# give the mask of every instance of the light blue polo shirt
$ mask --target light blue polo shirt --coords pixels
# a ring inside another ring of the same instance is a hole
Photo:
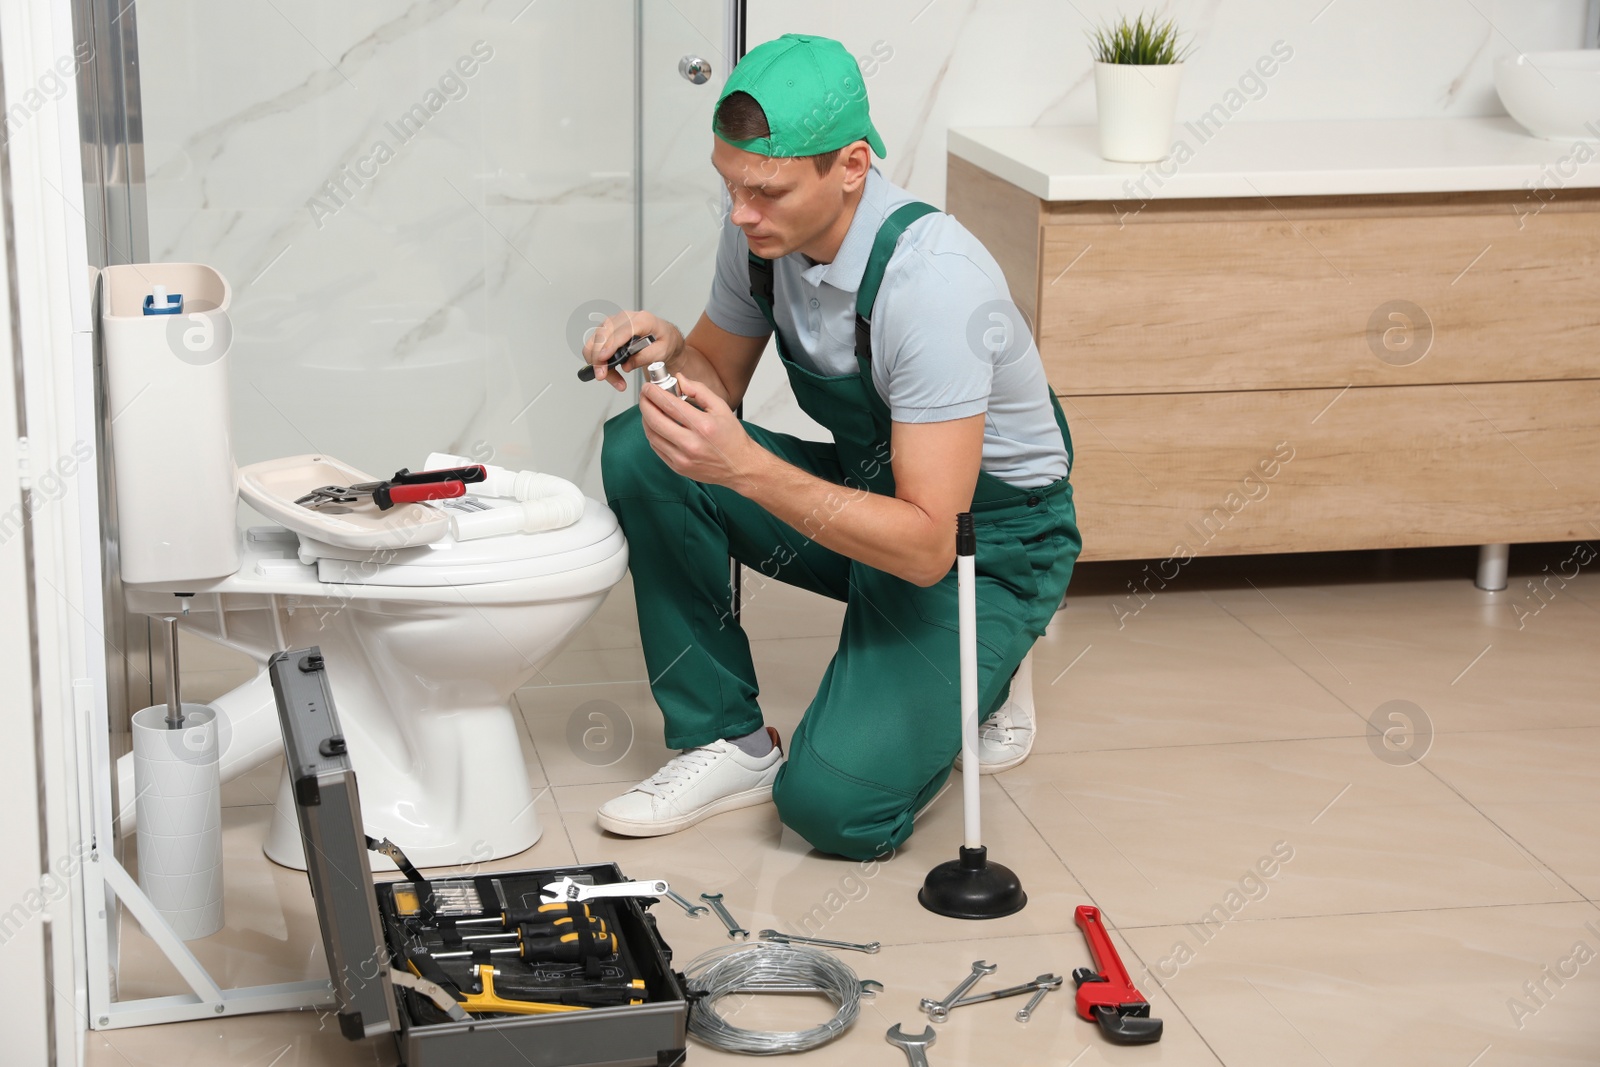
[[[1068,474],[1068,458],[1048,399],[1049,388],[1031,331],[1012,301],[1001,269],[979,240],[950,215],[938,212],[920,217],[907,228],[889,262],[871,315],[872,379],[897,423],[935,423],[986,413],[981,469],[1008,483],[1027,488],[1047,485]],[[874,165],[842,245],[832,263],[816,263],[799,251],[774,260],[774,318],[789,352],[804,368],[826,376],[857,373],[854,345],[856,296],[879,224],[897,207],[916,198],[887,180]],[[766,336],[770,329],[749,291],[747,238],[725,213],[706,315],[720,328],[741,336]]]

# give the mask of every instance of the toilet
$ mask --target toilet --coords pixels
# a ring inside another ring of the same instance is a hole
[[[223,781],[262,765],[282,750],[277,708],[264,667],[275,650],[319,645],[360,789],[367,834],[392,841],[419,867],[480,863],[529,849],[542,834],[512,696],[592,615],[627,570],[627,543],[611,510],[573,488],[559,527],[468,538],[468,523],[489,514],[513,520],[520,501],[472,492],[458,499],[398,504],[384,513],[369,505],[310,509],[294,502],[313,488],[377,480],[329,456],[290,456],[236,469],[231,451],[226,368],[228,283],[202,264],[141,264],[109,267],[101,274],[107,405],[116,415],[110,433],[121,570],[128,609],[155,617],[178,616],[182,628],[248,655],[259,669],[252,680],[217,699]],[[287,775],[280,778],[264,852],[278,864],[303,870],[305,863]],[[123,832],[135,825],[131,759],[117,765]],[[144,309],[157,284],[166,300],[180,294],[185,308],[167,323]],[[275,524],[238,529],[240,496]]]

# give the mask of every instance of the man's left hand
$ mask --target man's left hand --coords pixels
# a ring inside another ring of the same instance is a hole
[[[654,450],[671,469],[698,482],[725,486],[743,494],[740,485],[748,483],[761,459],[769,454],[752,440],[728,405],[706,385],[680,376],[677,382],[687,401],[647,382],[642,384],[640,402],[644,434]]]

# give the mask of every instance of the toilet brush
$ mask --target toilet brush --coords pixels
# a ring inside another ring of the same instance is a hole
[[[224,926],[222,831],[219,762],[221,747],[217,710],[207,704],[181,702],[178,674],[178,619],[167,616],[166,702],[141,709],[131,719],[137,834],[138,885],[175,934],[186,941],[213,935]]]
[[[980,771],[978,748],[978,684],[975,570],[976,537],[971,512],[957,514],[958,611],[964,827],[965,840],[958,859],[939,864],[929,872],[917,898],[924,908],[939,914],[962,919],[991,919],[1013,914],[1025,906],[1027,898],[1016,875],[1003,865],[990,862],[981,838]]]
[[[179,730],[183,728],[185,719],[179,693],[179,680],[178,621],[177,617],[165,617],[163,621],[167,624],[167,676],[166,681],[167,703],[166,725],[169,730]]]

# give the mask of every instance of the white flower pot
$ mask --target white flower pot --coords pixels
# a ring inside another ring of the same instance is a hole
[[[1101,155],[1108,160],[1127,162],[1154,162],[1165,158],[1171,151],[1182,63],[1154,65],[1113,64],[1095,61],[1095,85]]]

